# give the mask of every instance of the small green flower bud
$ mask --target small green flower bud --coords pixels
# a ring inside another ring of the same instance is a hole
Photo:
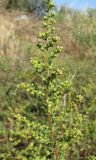
[[[55,42],[57,42],[60,38],[56,36],[57,37],[52,37],[52,41]]]
[[[58,74],[61,75],[62,75],[62,71],[59,69],[57,69]]]
[[[39,36],[39,38],[43,38],[41,39],[45,40],[47,39],[47,33],[40,33]]]
[[[56,22],[52,17],[50,20],[51,23],[55,23]]]
[[[50,9],[55,7],[54,3],[51,2],[50,1],[49,6]]]
[[[51,30],[52,34],[54,32],[55,28],[56,27],[52,27]]]
[[[60,53],[62,51],[62,47],[57,46],[55,52],[56,53]]]
[[[83,100],[83,96],[79,95],[76,96],[76,101],[79,102],[81,102]]]
[[[47,16],[44,16],[44,20],[47,20]]]
[[[51,13],[50,16],[50,17],[54,17],[55,15],[55,13]]]
[[[45,22],[43,22],[43,27],[47,28],[46,27],[49,25]]]
[[[37,45],[38,48],[41,48],[42,46],[43,45],[39,42]]]

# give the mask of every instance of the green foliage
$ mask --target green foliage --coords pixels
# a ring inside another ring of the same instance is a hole
[[[96,69],[95,64],[95,58],[89,59],[80,59],[70,58],[65,55],[61,56],[62,51],[62,47],[58,45],[59,38],[55,34],[55,29],[52,25],[55,23],[54,14],[54,4],[49,0],[48,1],[47,15],[44,18],[43,26],[44,32],[39,33],[39,38],[37,46],[38,48],[38,57],[37,55],[31,58],[30,59],[31,67],[25,65],[26,71],[22,73],[24,66],[20,67],[18,63],[14,68],[9,59],[1,59],[0,64],[0,108],[0,159],[3,160],[41,160],[85,160],[95,160],[96,154],[96,113],[96,95],[95,82],[96,78],[95,74]],[[18,83],[20,83],[18,86],[20,89],[15,88]],[[28,48],[31,50],[33,48]],[[76,71],[74,74],[74,69]]]
[[[90,160],[96,160],[96,157],[95,156],[91,156],[87,159]]]
[[[21,83],[18,87],[23,89],[36,99],[39,105],[38,111],[42,113],[41,114],[45,119],[43,122],[47,128],[45,128],[45,134],[46,138],[45,140],[44,136],[41,131],[41,134],[45,142],[44,146],[45,150],[44,157],[42,157],[42,153],[40,149],[38,154],[34,152],[34,156],[38,159],[43,158],[47,159],[48,157],[47,156],[51,157],[48,159],[53,159],[57,160],[60,159],[64,160],[66,156],[66,152],[69,146],[69,153],[70,152],[72,152],[70,146],[72,146],[79,142],[82,136],[82,134],[80,130],[79,129],[82,122],[82,115],[78,113],[76,104],[80,103],[82,100],[82,96],[78,95],[72,102],[70,91],[71,87],[71,82],[66,81],[66,83],[59,79],[62,74],[61,70],[57,68],[56,70],[54,67],[54,60],[62,50],[62,48],[57,45],[59,38],[53,34],[55,29],[52,24],[55,23],[54,16],[54,12],[52,11],[54,7],[54,4],[49,0],[47,1],[48,5],[47,14],[44,18],[43,26],[44,30],[44,32],[40,33],[39,38],[40,39],[37,45],[40,51],[40,55],[39,57],[35,59],[31,58],[31,62],[33,69],[33,75],[36,75],[36,78],[32,80],[27,83]],[[60,111],[60,107],[62,107],[61,101],[62,97],[64,94],[65,91],[65,94],[69,94],[68,97],[67,107],[68,111],[65,110],[65,108]],[[35,133],[37,136],[40,131],[40,129],[38,133],[38,128],[39,130],[41,125],[43,129],[42,122],[41,120],[40,125],[40,126],[36,127],[36,129]],[[37,126],[37,121],[33,124]],[[70,125],[69,129],[67,129],[67,125]],[[70,121],[66,121],[69,117]],[[41,142],[41,147],[42,149],[43,145]],[[46,155],[47,151],[49,155]],[[39,149],[37,148],[36,152]],[[73,115],[74,112],[74,117]]]
[[[87,47],[91,47],[91,48],[95,46],[96,44],[96,32],[95,31],[88,34],[87,32],[87,34],[79,31],[75,31],[75,34],[74,34],[81,44],[85,45]]]

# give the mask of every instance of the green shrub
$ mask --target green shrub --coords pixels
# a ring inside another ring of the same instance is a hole
[[[58,46],[58,42],[59,38],[55,34],[53,25],[55,21],[54,20],[54,14],[53,5],[50,0],[48,0],[48,8],[46,16],[44,18],[43,26],[44,32],[40,33],[38,43],[37,45],[39,50],[37,55],[30,59],[31,64],[31,68],[27,68],[26,64],[27,71],[22,74],[22,67],[17,66],[14,71],[12,66],[10,66],[9,60],[0,63],[1,79],[3,79],[3,83],[1,80],[0,89],[1,89],[0,93],[0,112],[1,110],[0,117],[1,122],[0,125],[0,159],[3,160],[41,160],[71,160],[91,160],[95,159],[96,151],[96,118],[96,114],[95,81],[95,59],[90,60],[74,58],[60,55],[62,47]],[[17,83],[20,83],[18,92],[16,87]],[[6,93],[7,87],[9,92],[6,97]],[[23,80],[23,83],[18,82]],[[10,88],[11,84],[12,86],[11,91]],[[74,74],[74,69],[76,71]]]
[[[54,160],[62,159],[62,160],[66,158],[66,156],[71,157],[73,156],[75,159],[75,153],[74,149],[71,149],[72,146],[76,147],[75,145],[79,142],[82,137],[82,133],[79,129],[81,125],[82,121],[82,115],[77,112],[77,106],[80,101],[82,101],[82,96],[78,96],[72,100],[72,96],[70,91],[71,87],[71,82],[66,81],[64,83],[60,78],[62,71],[59,69],[54,68],[54,64],[55,58],[62,50],[62,47],[57,46],[58,37],[54,35],[54,29],[53,25],[54,21],[54,12],[50,11],[54,8],[54,4],[49,0],[47,1],[48,5],[47,16],[44,17],[44,22],[43,24],[44,32],[40,33],[39,37],[40,39],[38,44],[37,45],[40,51],[40,56],[35,58],[36,59],[31,58],[31,62],[33,69],[33,75],[34,75],[33,79],[29,79],[29,83],[27,82],[20,84],[19,87],[23,89],[36,99],[38,106],[38,113],[37,115],[39,116],[40,120],[32,121],[34,122],[29,122],[30,125],[33,124],[33,128],[32,126],[33,131],[30,131],[30,135],[34,133],[37,136],[33,138],[33,139],[37,137],[37,144],[40,141],[40,150],[38,149],[39,144],[37,145],[38,147],[34,148],[35,149],[32,156],[28,151],[28,155],[34,159],[56,159]],[[59,107],[63,108],[62,107],[61,101],[63,94],[67,94],[68,98],[67,104],[65,104],[67,108],[61,109],[61,112]],[[20,133],[19,139],[20,138],[21,139],[22,134]],[[43,128],[43,125],[45,126],[43,130],[40,129]],[[17,131],[15,135],[16,136],[18,135]],[[67,126],[68,124],[69,128],[67,130]],[[42,117],[43,121],[42,121],[40,117]],[[73,121],[69,121],[68,118],[71,120]],[[34,128],[36,125],[36,129]],[[72,156],[72,152],[74,153]],[[74,117],[73,115],[74,112]],[[44,140],[44,145],[43,143]],[[45,149],[42,148],[44,147]],[[43,154],[42,152],[43,149]]]

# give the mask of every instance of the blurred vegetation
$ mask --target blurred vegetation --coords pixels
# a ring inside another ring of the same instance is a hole
[[[58,147],[61,148],[61,155],[63,155],[60,160],[80,160],[96,160],[96,24],[95,20],[96,10],[94,9],[89,9],[84,12],[75,11],[66,7],[62,6],[61,9],[56,11],[57,30],[57,34],[61,36],[61,43],[64,47],[64,51],[56,60],[54,64],[54,68],[61,68],[63,73],[61,77],[62,81],[67,83],[67,82],[71,81],[72,85],[69,92],[66,88],[63,99],[60,105],[60,119],[57,119],[57,123],[62,126],[62,129],[60,130],[58,139],[59,137],[64,143],[63,147],[58,142]],[[48,158],[43,157],[42,160],[49,160],[50,156],[49,152],[46,152],[48,136],[48,130],[46,130],[46,125],[44,125],[45,118],[42,115],[43,111],[39,109],[40,104],[37,103],[36,99],[29,95],[24,91],[18,90],[17,85],[21,83],[22,81],[29,80],[30,77],[35,78],[31,73],[32,67],[28,62],[31,57],[38,57],[38,50],[31,45],[29,45],[29,42],[24,42],[25,47],[23,53],[20,53],[20,58],[12,56],[4,55],[0,56],[0,154],[0,159],[3,160],[30,160],[33,158],[34,160],[40,158],[39,154],[43,155],[46,154]],[[8,9],[14,8],[18,8],[21,2],[22,1],[15,1],[7,0],[6,7]],[[28,6],[27,8],[29,11],[37,9],[36,8],[37,1],[29,1],[33,3],[31,9],[28,0]],[[79,104],[80,94],[83,98]],[[67,131],[61,135],[63,129]],[[73,105],[73,100],[76,104],[76,106]],[[74,118],[74,109],[76,114]],[[63,118],[62,125],[60,123]],[[65,139],[61,138],[65,135]],[[26,9],[27,5],[24,4]],[[33,157],[36,155],[38,157]],[[65,28],[61,27],[64,26]]]
[[[5,0],[2,4],[5,9],[10,10],[15,10],[13,9],[18,10],[29,12],[35,13],[39,16],[44,16],[45,12],[46,8],[47,10],[47,5],[46,0],[14,0],[16,1],[10,0]]]

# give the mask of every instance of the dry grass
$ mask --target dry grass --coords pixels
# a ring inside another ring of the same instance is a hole
[[[18,54],[16,53],[21,52],[23,46],[21,45],[25,45],[25,43],[33,42],[32,43],[32,44],[36,43],[36,35],[38,32],[39,28],[38,21],[34,19],[32,21],[28,20],[16,21],[16,15],[17,17],[18,13],[8,13],[2,12],[4,13],[0,13],[0,55],[13,55]]]
[[[37,18],[33,16],[34,17],[30,20],[20,20],[16,21],[16,16],[24,14],[25,13],[15,12],[10,12],[2,11],[4,12],[0,12],[0,55],[12,56],[15,58],[21,55],[23,56],[26,55],[26,46],[27,48],[29,44],[32,44],[32,46],[35,46],[37,42],[37,37],[38,33],[41,29],[41,21]],[[77,58],[77,56],[83,54],[88,55],[88,52],[90,52],[90,50],[85,48],[82,46],[80,46],[80,44],[75,38],[72,33],[70,29],[72,27],[72,23],[70,20],[69,24],[64,22],[60,22],[56,24],[56,27],[58,35],[61,37],[61,45],[64,46],[64,54],[75,55]]]
[[[14,52],[14,50],[15,46],[14,48],[15,42],[15,28],[14,23],[10,22],[7,18],[7,17],[1,15],[0,18],[0,54],[2,55],[5,54],[3,55],[10,54],[13,52]]]

